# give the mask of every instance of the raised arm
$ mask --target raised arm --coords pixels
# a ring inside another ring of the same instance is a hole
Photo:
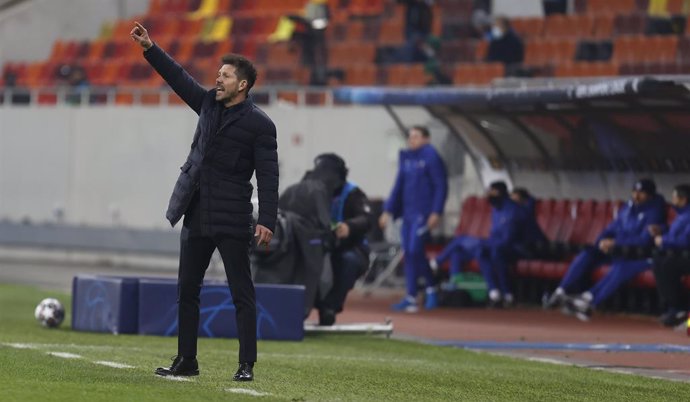
[[[186,103],[198,114],[200,113],[204,97],[207,91],[172,58],[155,44],[150,38],[147,31],[139,22],[135,22],[135,27],[131,30],[130,35],[134,41],[144,48],[144,57],[158,73],[182,99]]]

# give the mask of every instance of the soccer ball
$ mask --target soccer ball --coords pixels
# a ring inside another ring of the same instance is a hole
[[[59,326],[63,322],[65,315],[65,310],[61,303],[57,299],[51,298],[46,298],[38,304],[35,310],[35,317],[44,327],[54,328]]]

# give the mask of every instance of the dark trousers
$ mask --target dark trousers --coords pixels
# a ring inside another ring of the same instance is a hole
[[[353,288],[356,281],[366,270],[367,266],[366,257],[359,251],[355,249],[348,249],[334,252],[331,257],[331,263],[333,270],[333,285],[331,289],[317,307],[320,309],[324,308],[329,309],[336,313],[341,312],[348,292]]]
[[[200,293],[203,279],[213,253],[217,247],[221,255],[235,308],[239,342],[239,362],[255,362],[257,357],[257,343],[256,302],[254,285],[251,278],[249,255],[251,236],[243,239],[224,235],[208,236],[201,235],[198,198],[196,196],[186,214],[181,235],[180,261],[178,279],[178,318],[179,322],[178,343],[178,355],[186,357],[195,357],[197,353],[197,344],[200,310]]]
[[[654,259],[654,272],[659,296],[669,309],[674,309],[678,311],[685,311],[687,307],[686,292],[683,287],[682,280],[682,276],[690,273],[690,260],[678,257],[670,256],[668,257],[660,257]]]

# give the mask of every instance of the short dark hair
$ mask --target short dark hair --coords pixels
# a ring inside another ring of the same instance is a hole
[[[329,169],[335,171],[342,180],[346,180],[348,172],[349,171],[343,158],[335,153],[324,153],[317,156],[314,160],[314,170],[321,169]]]
[[[531,195],[527,189],[523,187],[517,187],[512,190],[512,193],[517,194],[520,198],[521,200],[525,200],[531,198]]]
[[[221,57],[222,64],[227,64],[235,67],[237,76],[239,80],[247,80],[247,95],[257,80],[257,70],[251,61],[245,57],[237,54],[229,54]]]
[[[428,138],[430,137],[430,133],[427,127],[426,126],[418,125],[414,125],[409,128],[408,132],[411,130],[416,130],[420,132],[424,138]]]
[[[681,184],[674,187],[674,191],[675,191],[678,197],[684,198],[690,201],[690,185],[688,184]]]
[[[500,181],[495,181],[491,183],[490,184],[490,189],[494,189],[498,191],[499,192],[501,196],[506,196],[508,193],[508,189],[507,185],[504,181],[498,180]]]

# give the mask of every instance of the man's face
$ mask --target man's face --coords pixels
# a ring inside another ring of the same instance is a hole
[[[512,192],[510,195],[511,200],[512,200],[517,203],[522,204],[523,202],[523,201],[519,193],[515,192]]]
[[[650,195],[648,193],[641,191],[633,190],[631,194],[631,199],[633,202],[633,204],[638,205],[642,204],[646,202],[650,199]]]
[[[236,69],[233,65],[225,64],[219,69],[216,81],[216,93],[215,100],[226,104],[232,102],[243,89],[246,88],[247,82],[246,80],[239,80],[236,74]]]
[[[408,133],[408,137],[407,141],[409,150],[416,150],[420,148],[424,145],[428,143],[428,138],[425,138],[420,130],[414,129],[410,129]]]
[[[688,203],[688,199],[684,197],[680,197],[678,193],[674,190],[672,194],[671,203],[672,201],[673,206],[678,207],[676,208],[681,208],[685,207]]]

